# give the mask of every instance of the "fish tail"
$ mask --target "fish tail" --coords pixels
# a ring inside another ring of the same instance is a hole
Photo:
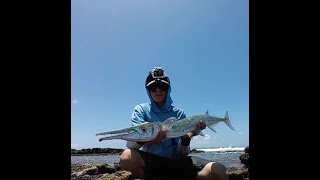
[[[224,117],[225,120],[224,121],[225,124],[231,129],[235,131],[235,130],[232,125],[230,119],[229,121],[228,111],[227,111]]]

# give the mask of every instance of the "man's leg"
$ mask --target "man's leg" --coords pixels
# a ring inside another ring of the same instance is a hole
[[[132,174],[132,178],[135,179],[143,179],[144,177],[144,169],[145,165],[144,161],[137,150],[131,149],[125,149],[121,155],[120,158],[120,166],[122,170],[126,170],[131,172]]]
[[[229,175],[226,167],[223,165],[219,163],[213,162],[209,162],[211,163],[207,163],[203,169],[199,172],[197,176],[197,180],[208,180],[206,179],[215,180],[229,180]]]

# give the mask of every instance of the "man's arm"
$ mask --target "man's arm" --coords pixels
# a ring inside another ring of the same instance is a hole
[[[202,130],[206,128],[206,126],[203,122],[199,122],[197,125],[196,129],[191,132],[186,134],[187,135],[181,136],[181,137],[178,143],[177,152],[176,151],[176,156],[178,159],[187,156],[190,152],[190,142],[192,137],[198,135],[198,133]]]
[[[143,109],[141,106],[142,105],[139,105],[135,106],[135,107],[131,116],[132,126],[138,125],[147,122],[144,120]],[[127,141],[127,145],[126,143],[127,148],[139,149],[140,148],[144,145],[144,142],[137,142],[131,141]]]

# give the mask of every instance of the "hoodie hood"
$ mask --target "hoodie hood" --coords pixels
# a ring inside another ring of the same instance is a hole
[[[159,108],[153,99],[150,93],[146,87],[146,89],[148,96],[150,100],[150,105],[152,110],[156,112],[168,112],[172,110],[172,104],[173,102],[170,95],[171,91],[171,87],[170,85],[167,91],[166,99],[165,103],[163,107]]]

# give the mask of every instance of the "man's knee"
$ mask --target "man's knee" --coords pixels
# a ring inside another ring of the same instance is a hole
[[[144,165],[141,163],[144,163],[138,151],[133,149],[125,149],[122,153],[120,157],[120,165],[121,169],[128,169],[128,167],[135,166],[140,166]]]
[[[222,174],[220,175],[228,174],[227,168],[223,165],[224,164],[214,162],[214,163],[211,164],[211,173],[216,174]]]
[[[138,151],[133,149],[128,149],[124,150],[120,157],[120,166],[122,170],[126,170],[131,172],[134,179],[143,179],[144,177],[144,173],[143,169],[145,165],[145,164]]]
[[[228,172],[226,167],[223,164],[214,162],[209,162],[198,174],[197,179],[200,180],[210,179],[221,180],[228,180],[229,178]]]
[[[122,160],[123,161],[129,161],[132,157],[131,153],[132,155],[132,150],[130,149],[126,149],[121,153],[120,158],[120,164]]]

